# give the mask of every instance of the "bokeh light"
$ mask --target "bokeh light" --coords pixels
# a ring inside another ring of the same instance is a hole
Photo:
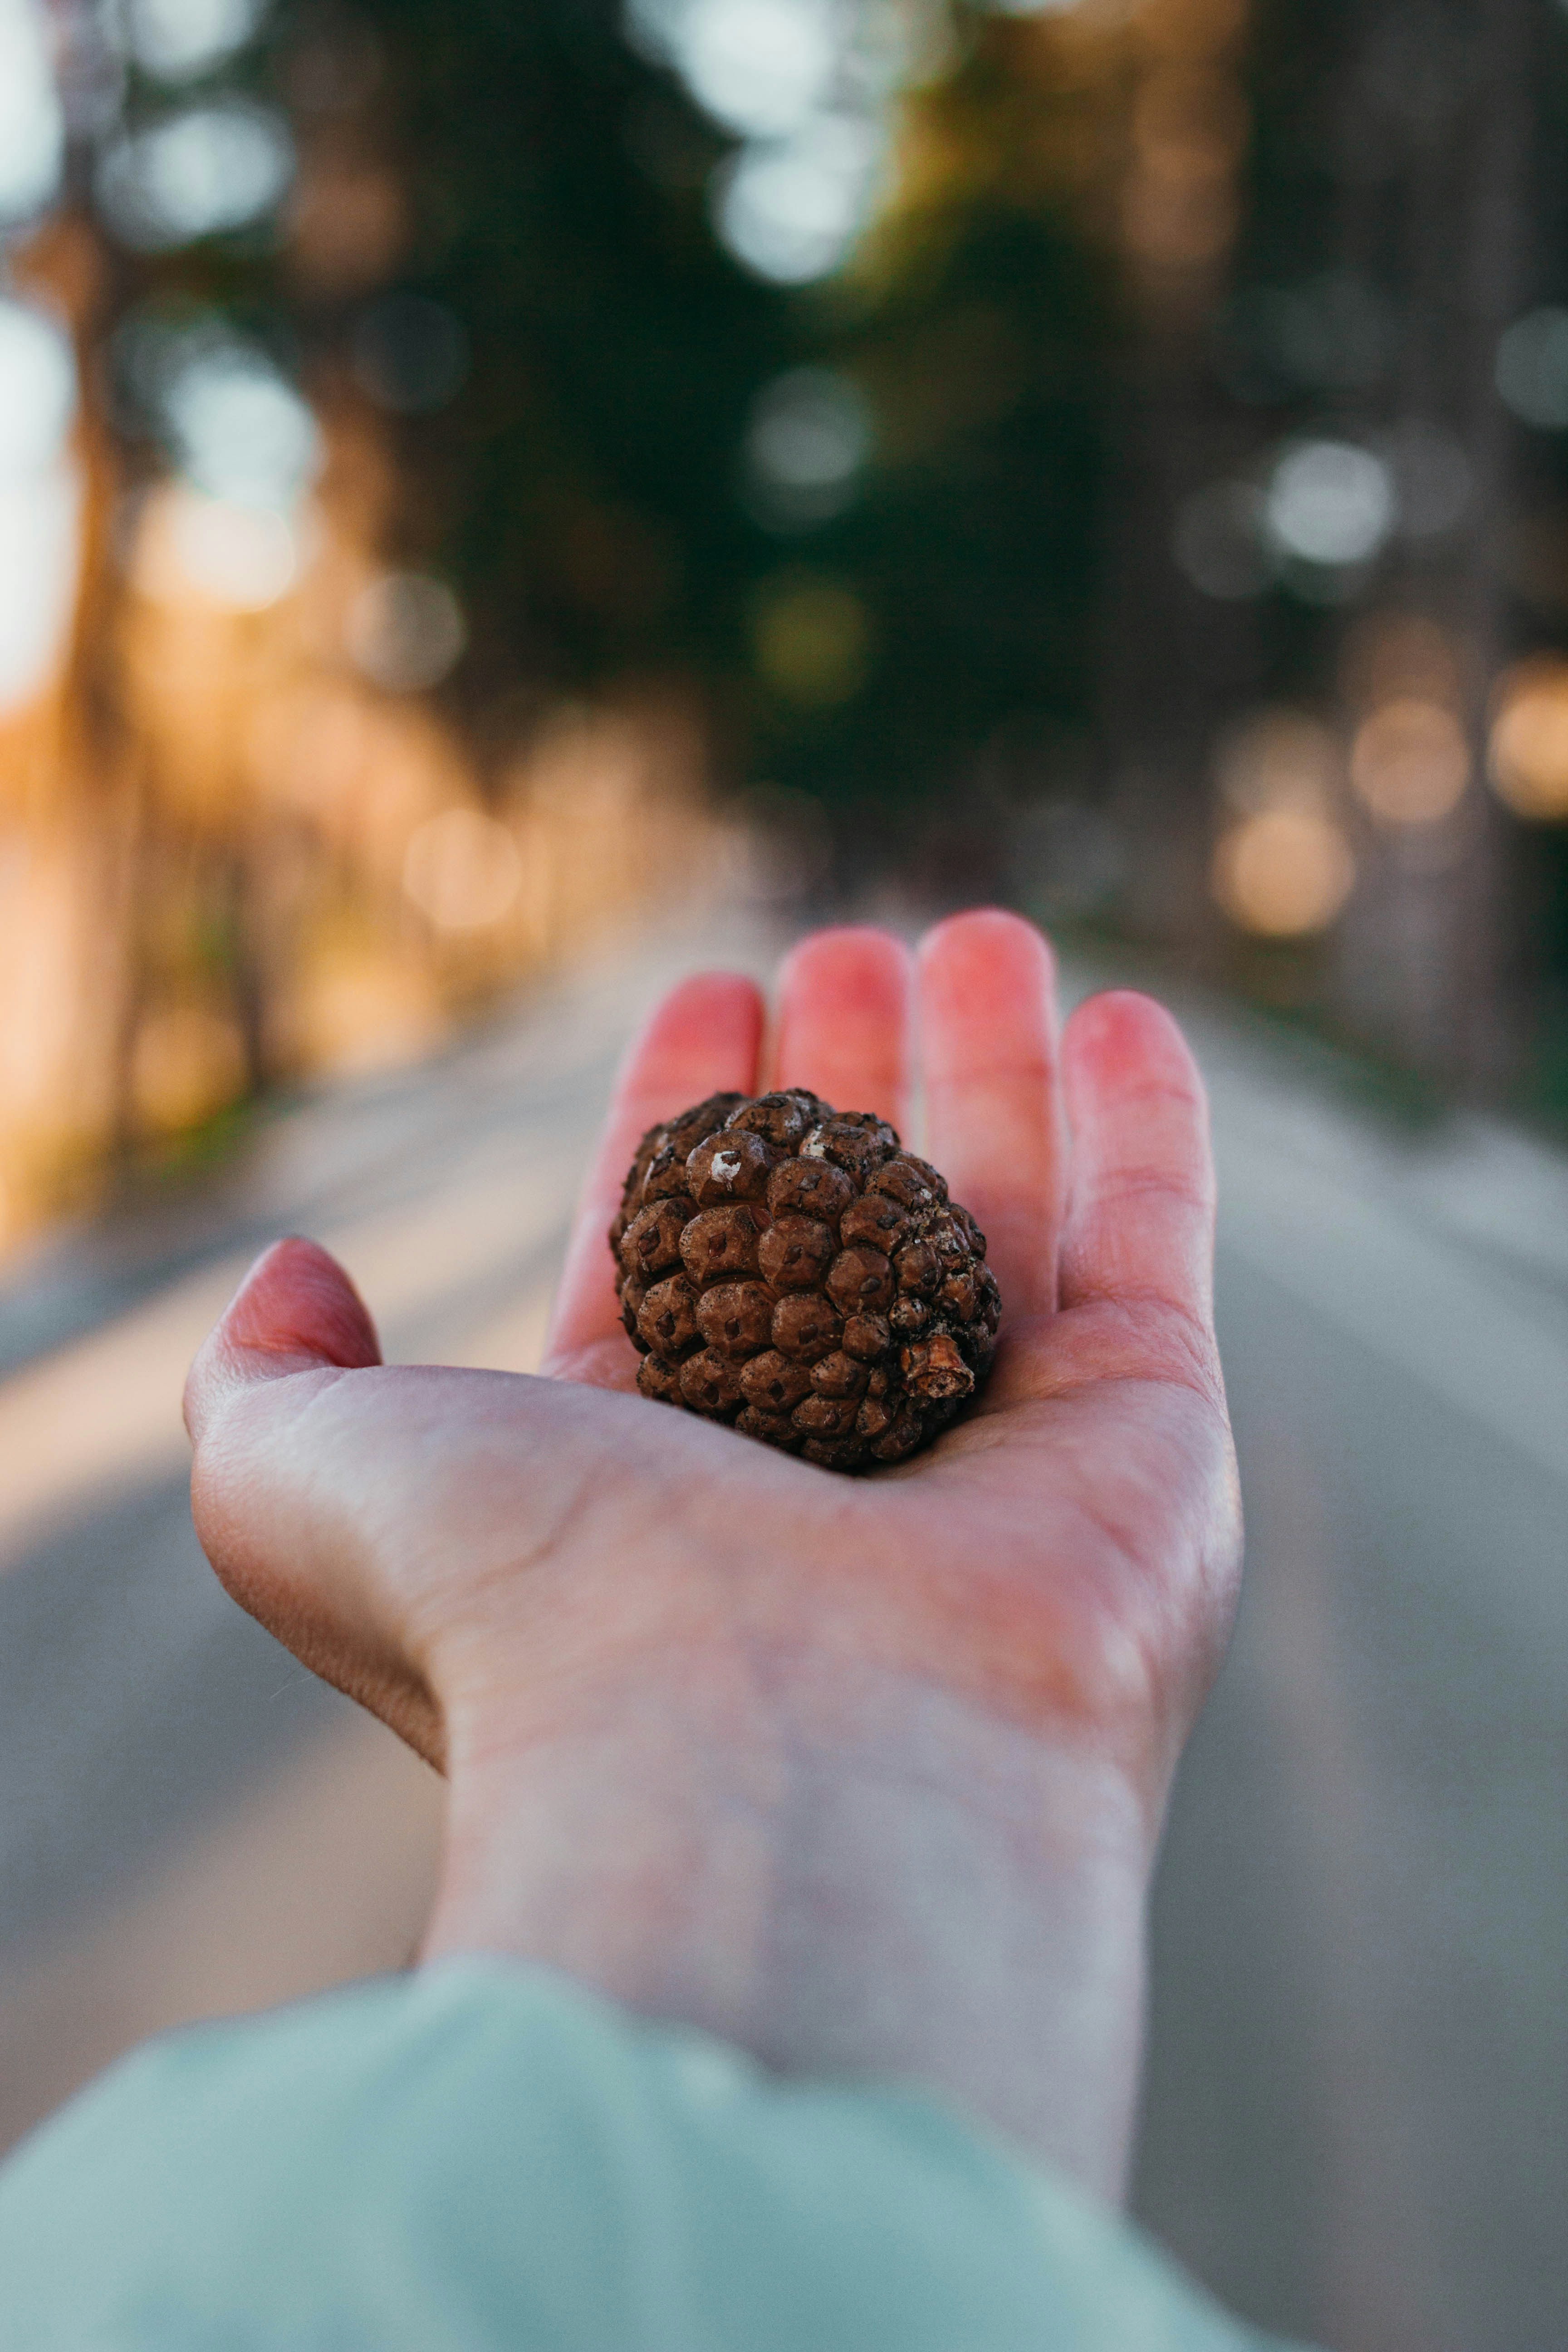
[[[183,484],[170,483],[149,493],[137,516],[129,569],[137,591],[153,602],[174,607],[194,599],[231,613],[258,613],[274,605],[295,587],[301,567],[301,550],[289,519],[273,509],[208,497]]]
[[[692,0],[682,13],[679,38],[682,69],[692,94],[719,123],[743,136],[772,140],[797,131],[829,99],[839,58],[832,0]]]
[[[1343,696],[1350,708],[1362,718],[1384,704],[1405,698],[1431,702],[1458,715],[1467,704],[1467,679],[1473,658],[1451,631],[1428,614],[1406,611],[1375,610],[1360,617],[1347,629],[1342,644],[1339,666]]]
[[[1568,310],[1546,305],[1526,314],[1510,326],[1499,341],[1494,376],[1501,399],[1521,420],[1544,431],[1568,428]]]
[[[200,79],[245,47],[258,30],[266,0],[127,0],[124,21],[130,52],[144,73],[171,86]]]
[[[864,392],[841,372],[821,367],[804,367],[786,372],[765,386],[754,404],[745,446],[750,502],[761,520],[778,528],[802,528],[831,518],[851,502],[873,442],[873,417]]]
[[[321,438],[310,407],[261,352],[236,340],[195,338],[186,355],[170,368],[163,391],[163,415],[181,472],[198,491],[228,503],[290,511],[318,470],[321,460]]]
[[[781,284],[805,284],[827,276],[842,263],[871,215],[881,149],[875,127],[858,116],[837,114],[817,117],[790,139],[749,144],[721,169],[714,184],[714,221],[721,237],[734,256],[759,277]]]
[[[133,536],[131,571],[139,591],[157,602],[172,605],[191,595],[231,613],[265,611],[290,592],[300,577],[310,541],[301,504],[322,463],[322,436],[310,406],[262,351],[206,314],[129,320],[116,355],[133,400],[162,440],[181,478],[143,499]]]
[[[408,898],[440,932],[459,933],[486,929],[506,916],[518,897],[523,866],[516,842],[505,824],[474,808],[459,807],[443,811],[418,826],[409,838],[403,868],[403,887]]]
[[[1460,801],[1469,782],[1472,760],[1465,731],[1455,712],[1431,700],[1401,696],[1373,711],[1358,728],[1350,751],[1351,782],[1373,816],[1382,824],[1397,827],[1435,824],[1449,814]]]
[[[861,599],[845,583],[794,571],[767,582],[756,598],[752,616],[754,659],[759,675],[784,700],[809,709],[828,709],[847,702],[858,693],[866,677],[870,637],[868,617]]]
[[[98,173],[97,195],[102,212],[124,244],[138,251],[155,252],[247,226],[272,210],[284,195],[293,173],[293,147],[288,127],[279,112],[239,99],[226,99],[181,110],[117,140],[105,151]]]
[[[721,242],[750,272],[777,285],[803,285],[823,278],[840,267],[872,217],[889,157],[891,102],[918,50],[931,44],[930,11],[896,11],[849,0],[628,0],[625,19],[629,37],[644,55],[671,68],[710,120],[745,142],[714,173],[710,191],[712,222]]]
[[[77,404],[77,368],[63,331],[39,309],[0,298],[0,713],[24,704],[44,685],[58,658],[75,598],[79,557],[79,478],[69,453],[68,438]]]
[[[1568,661],[1551,655],[1521,662],[1505,673],[1497,688],[1489,746],[1489,774],[1499,795],[1516,814],[1530,820],[1548,822],[1568,819]]]
[[[1144,81],[1134,104],[1131,131],[1135,164],[1123,194],[1122,229],[1129,247],[1146,260],[1184,270],[1214,261],[1228,247],[1235,232],[1237,212],[1234,173],[1247,145],[1248,121],[1245,99],[1232,74],[1191,61],[1162,67]]]
[[[362,674],[387,692],[420,692],[436,685],[449,673],[465,650],[466,632],[460,607],[450,589],[439,580],[414,572],[391,572],[372,581],[353,598],[345,615],[344,643],[351,658]]]
[[[37,307],[0,297],[0,476],[7,479],[34,473],[53,464],[63,449],[77,405],[77,373],[68,341],[58,323]]]
[[[0,224],[26,222],[50,202],[59,183],[65,155],[65,121],[50,68],[48,18],[40,0],[0,0]]]
[[[407,192],[396,173],[379,159],[324,142],[309,148],[289,193],[283,215],[291,278],[300,290],[321,299],[338,300],[363,293],[388,275],[405,250],[411,226]],[[397,374],[383,372],[384,382],[397,383]]]
[[[1237,927],[1262,937],[1282,940],[1305,937],[1325,930],[1339,914],[1354,884],[1354,859],[1342,831],[1328,815],[1309,808],[1279,807],[1247,817],[1222,835],[1215,848],[1212,882],[1218,903]]]
[[[1310,936],[1330,927],[1348,897],[1356,876],[1352,852],[1333,811],[1342,787],[1342,756],[1333,730],[1309,713],[1281,707],[1258,711],[1227,730],[1215,747],[1215,782],[1228,819],[1216,844],[1210,874],[1214,896],[1234,924],[1258,936],[1282,940]]]
[[[1363,564],[1378,554],[1394,528],[1397,510],[1391,469],[1369,451],[1345,441],[1321,439],[1296,445],[1283,453],[1276,465],[1267,491],[1266,521],[1274,541],[1284,554],[1315,567],[1340,568]]]

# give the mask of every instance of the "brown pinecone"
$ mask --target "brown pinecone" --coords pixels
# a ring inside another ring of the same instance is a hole
[[[642,1138],[610,1235],[625,1327],[643,1358],[637,1384],[644,1396],[686,1408],[828,1467],[854,1471],[903,1459],[934,1438],[980,1387],[994,1357],[1000,1301],[981,1232],[932,1166],[902,1150],[894,1129],[870,1113],[837,1113],[815,1095],[795,1088],[755,1098],[717,1094]]]

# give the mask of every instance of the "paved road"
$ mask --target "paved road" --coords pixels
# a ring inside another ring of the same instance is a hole
[[[1353,2352],[1555,2352],[1568,2342],[1568,2057],[1563,1964],[1568,1935],[1568,1167],[1523,1139],[1475,1120],[1422,1139],[1389,1130],[1355,1108],[1334,1065],[1201,1016],[1194,1024],[1213,1094],[1222,1179],[1220,1319],[1248,1515],[1248,1580],[1236,1644],[1182,1775],[1156,1904],[1153,2039],[1140,2202],[1194,2267],[1251,2313]]]
[[[1382,1122],[1337,1062],[1199,1004],[1186,1008],[1211,1078],[1224,1181],[1220,1311],[1249,1513],[1249,1584],[1235,1648],[1183,1771],[1155,1905],[1153,2025],[1139,2209],[1194,2268],[1250,2316],[1346,2352],[1552,2352],[1568,2341],[1568,2006],[1562,1994],[1568,1867],[1562,1799],[1568,1661],[1568,1167],[1523,1138],[1475,1120],[1414,1136]],[[341,1251],[378,1305],[392,1354],[526,1368],[534,1356],[572,1191],[626,1026],[658,980],[700,952],[763,957],[751,931],[599,970],[421,1072],[346,1087],[274,1118],[221,1184],[82,1235],[0,1295],[0,2143],[128,2042],[172,2020],[244,2007],[400,1961],[416,1936],[437,1828],[435,1783],[387,1735],[312,1682],[216,1591],[190,1536],[175,1401],[184,1364],[255,1245],[281,1227],[307,1227]]]

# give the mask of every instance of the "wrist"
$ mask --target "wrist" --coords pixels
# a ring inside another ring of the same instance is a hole
[[[689,1662],[678,1680],[641,1673],[543,1727],[449,1710],[451,1796],[445,1865],[424,1957],[482,1949],[556,1965],[647,2015],[689,2022],[746,2048],[780,2073],[912,2078],[955,2098],[1105,2195],[1121,2193],[1135,2103],[1142,1996],[1142,1919],[1152,1844],[1145,1803],[1121,1770],[1079,1745],[1056,1744],[936,1688],[880,1671],[814,1660],[758,1690],[752,1675]]]

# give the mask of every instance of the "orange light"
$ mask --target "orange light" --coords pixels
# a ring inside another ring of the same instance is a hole
[[[1341,683],[1347,702],[1362,715],[1401,698],[1413,698],[1457,712],[1463,708],[1465,660],[1461,647],[1440,625],[1419,614],[1379,612],[1366,616],[1348,629],[1341,657]]]
[[[1310,936],[1327,929],[1341,910],[1354,881],[1354,861],[1342,832],[1329,817],[1306,808],[1275,808],[1247,818],[1224,835],[1216,846],[1212,877],[1215,898],[1237,926],[1262,937],[1283,939]]]
[[[1131,128],[1133,142],[1145,167],[1170,182],[1205,181],[1233,171],[1246,152],[1250,130],[1249,111],[1244,95],[1233,76],[1205,69],[1167,68],[1152,75],[1144,84],[1134,105]]]
[[[1568,663],[1552,656],[1521,663],[1506,674],[1498,688],[1489,748],[1489,772],[1493,787],[1504,803],[1521,817],[1541,822],[1568,818]]]
[[[521,860],[513,836],[504,824],[475,809],[458,807],[446,810],[421,824],[409,837],[403,870],[404,892],[439,932],[458,933],[484,929],[500,921],[516,901],[521,878]]]
[[[296,533],[281,514],[207,497],[179,483],[167,483],[150,494],[140,514],[131,572],[139,593],[158,604],[179,604],[194,601],[233,614],[258,612],[277,604],[294,586],[301,565]]]
[[[1351,781],[1375,820],[1390,827],[1436,824],[1456,808],[1469,781],[1471,762],[1466,734],[1453,712],[1433,702],[1409,696],[1391,700],[1365,719],[1356,733],[1351,753]]]

